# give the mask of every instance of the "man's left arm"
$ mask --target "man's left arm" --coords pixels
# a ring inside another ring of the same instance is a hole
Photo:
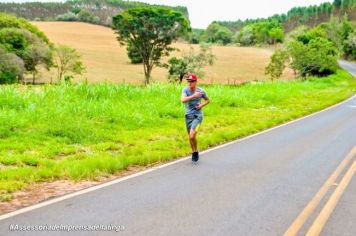
[[[209,104],[210,102],[210,101],[209,97],[205,96],[204,99],[203,97],[204,101],[202,104],[202,108],[203,107]]]
[[[204,100],[204,102],[200,104],[196,107],[198,110],[207,105],[211,102],[210,101],[209,97],[205,94],[206,95],[202,97]]]

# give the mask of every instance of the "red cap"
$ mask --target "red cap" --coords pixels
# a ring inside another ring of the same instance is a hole
[[[197,77],[195,74],[189,74],[187,78],[188,81],[197,81],[198,78]]]

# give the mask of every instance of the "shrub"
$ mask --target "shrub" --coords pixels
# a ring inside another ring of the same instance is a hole
[[[48,70],[52,64],[52,59],[51,48],[42,40],[34,34],[24,29],[10,28],[6,28],[1,30],[0,31],[0,44],[7,52],[15,54],[23,60],[26,71],[30,72],[33,77],[33,83],[35,82],[36,76],[38,72],[37,66],[41,64],[45,65]]]
[[[237,42],[244,46],[248,46],[254,44],[255,44],[256,39],[254,34],[253,32],[253,28],[250,26],[245,26],[240,32],[237,37]]]
[[[174,57],[169,60],[169,77],[168,77],[170,81],[177,81],[182,82],[184,76],[188,73],[196,73],[199,77],[203,77],[205,73],[204,72],[203,68],[208,65],[213,65],[215,59],[216,59],[213,53],[209,44],[201,44],[199,53],[195,52],[193,48],[190,49],[189,53],[182,55],[182,58],[178,58]]]
[[[57,22],[58,21],[78,21],[78,17],[75,13],[71,12],[70,12],[63,14],[59,15],[55,18]]]
[[[24,63],[21,58],[12,53],[7,53],[4,49],[0,48],[0,84],[4,84],[13,83],[17,82],[20,78],[22,78],[24,71]]]
[[[335,73],[338,67],[337,62],[337,50],[334,46],[332,42],[324,38],[318,37],[309,40],[305,45],[303,42],[297,40],[292,42],[288,45],[288,50],[292,58],[292,62],[291,64],[293,69],[298,72],[300,76],[304,78],[309,75],[316,76],[324,76]]]
[[[13,28],[24,29],[34,34],[45,42],[48,43],[49,43],[49,41],[45,34],[39,30],[36,26],[32,25],[30,22],[25,19],[21,18],[17,18],[16,16],[10,15],[4,13],[0,13],[0,29],[7,28]]]
[[[276,79],[282,76],[284,70],[286,66],[286,64],[289,59],[289,55],[287,51],[278,49],[274,53],[271,57],[271,61],[265,70],[265,73],[270,75],[272,80]]]

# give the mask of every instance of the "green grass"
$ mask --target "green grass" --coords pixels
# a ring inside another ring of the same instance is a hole
[[[108,175],[124,170],[130,165],[146,165],[159,162],[165,162],[191,153],[186,134],[184,120],[184,106],[179,102],[182,86],[155,84],[146,87],[100,83],[102,84],[50,85],[38,87],[16,85],[0,87],[0,201],[10,200],[13,192],[23,188],[32,183],[62,179],[83,180]],[[356,83],[354,77],[341,70],[337,74],[324,78],[311,78],[305,81],[284,81],[249,84],[239,87],[221,85],[205,86],[212,103],[204,109],[205,116],[199,137],[199,148],[205,149],[239,137],[245,136],[276,125],[319,110],[348,98],[356,92]]]

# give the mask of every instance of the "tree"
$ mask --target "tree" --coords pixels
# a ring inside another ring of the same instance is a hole
[[[226,45],[232,41],[232,35],[233,35],[231,31],[225,27],[221,27],[218,32],[217,31],[214,37],[215,42],[225,45]]]
[[[289,60],[289,55],[287,51],[279,49],[277,49],[271,57],[271,60],[268,66],[266,67],[265,72],[266,75],[270,75],[272,81],[281,77],[285,68],[286,68],[286,64]]]
[[[216,42],[215,37],[216,33],[221,29],[221,26],[216,22],[214,22],[210,24],[205,31],[202,37],[205,42],[215,43]]]
[[[252,27],[248,25],[243,28],[238,35],[237,40],[241,45],[247,46],[251,45],[255,43],[255,36],[253,32],[253,28]]]
[[[352,0],[343,0],[342,3],[342,8],[343,12],[347,12],[347,11],[352,5]]]
[[[58,21],[79,21],[92,23],[96,24],[100,24],[101,22],[100,18],[99,17],[94,15],[89,11],[84,9],[75,8],[70,11],[66,13],[58,15],[54,18]]]
[[[336,8],[340,8],[342,3],[342,0],[334,0],[333,4]]]
[[[38,73],[38,66],[43,64],[48,71],[52,65],[52,53],[50,49],[46,44],[42,43],[35,43],[26,48],[23,55],[23,59],[25,63],[25,66],[26,70],[32,74],[32,83],[35,84],[36,76]]]
[[[178,81],[181,83],[185,75],[189,73],[194,73],[198,75],[201,79],[205,74],[203,68],[208,65],[213,65],[216,58],[212,52],[210,45],[206,44],[200,44],[200,51],[197,53],[192,47],[188,53],[183,53],[182,58],[178,58],[174,57],[169,60],[169,79],[172,81]]]
[[[142,57],[139,51],[130,43],[128,43],[127,48],[127,53],[130,60],[132,64],[141,64],[143,61]]]
[[[218,23],[217,22],[213,22],[213,23],[209,25],[205,31],[202,36],[203,41],[210,43],[219,43],[225,45],[231,42],[232,40],[233,33],[226,27],[222,26]]]
[[[254,22],[249,24],[242,28],[238,36],[238,42],[243,45],[264,44],[274,44],[279,42],[283,42],[284,38],[284,31],[280,23],[276,19],[267,20]]]
[[[168,61],[169,65],[169,80],[174,81],[179,81],[179,83],[181,83],[185,75],[189,72],[187,68],[188,68],[188,64],[187,63],[183,58],[179,58],[173,57]]]
[[[308,75],[317,76],[324,76],[335,73],[338,67],[337,60],[337,50],[334,45],[331,41],[321,37],[316,37],[310,39],[307,43],[303,43],[303,41],[298,41],[298,40],[290,42],[288,46],[288,51],[291,56],[292,60],[291,67],[296,71],[297,71],[302,78],[306,78]]]
[[[347,40],[348,37],[354,30],[350,22],[347,17],[348,16],[344,16],[342,21],[341,24],[341,40],[343,41]]]
[[[356,58],[356,32],[350,34],[347,39],[344,43],[343,50],[346,58],[348,59],[355,60]]]
[[[262,44],[267,42],[269,38],[269,23],[266,21],[262,21],[253,24],[253,31],[256,38],[257,43]]]
[[[0,46],[0,84],[3,84],[14,83],[20,80],[23,76],[24,70],[25,72],[24,63],[21,58],[12,53],[8,53],[3,49]]]
[[[71,12],[75,14],[78,14],[82,9],[76,7],[72,9]]]
[[[192,31],[187,35],[186,39],[189,43],[194,44],[198,44],[202,41],[202,37],[204,34],[204,30],[202,29],[192,29]]]
[[[329,21],[330,22],[320,24],[319,27],[326,31],[327,35],[327,39],[328,37],[335,45],[340,51],[342,48],[343,41],[341,37],[342,32],[341,31],[343,30],[341,30],[339,18],[335,17],[331,17]]]
[[[327,33],[322,27],[318,26],[318,27],[313,28],[309,30],[303,34],[298,35],[297,40],[298,41],[304,43],[302,44],[307,44],[313,39],[317,38],[321,38],[329,40]]]
[[[74,49],[64,45],[57,45],[55,48],[55,55],[54,59],[55,63],[55,67],[57,68],[57,78],[60,83],[62,79],[66,74],[75,74],[79,75],[83,73],[85,70],[85,68],[81,60],[81,57],[79,53]]]
[[[165,7],[144,7],[142,8],[135,8],[127,10],[113,17],[113,27],[118,36],[117,38],[121,45],[131,43],[138,51],[141,55],[143,63],[145,78],[145,85],[149,84],[152,70],[154,66],[162,66],[160,60],[162,56],[168,56],[173,49],[170,44],[181,36],[185,36],[190,29],[188,21],[183,14]]]
[[[306,33],[309,29],[308,27],[304,25],[301,25],[297,27],[288,33],[286,37],[285,42],[287,44],[291,41],[295,40],[301,35]]]
[[[72,12],[68,12],[68,13],[61,14],[57,16],[56,16],[55,20],[58,21],[78,21],[78,15],[76,13]]]
[[[52,65],[52,57],[51,50],[48,44],[40,38],[35,34],[25,29],[11,28],[5,28],[0,30],[0,45],[9,52],[15,54],[23,60],[26,71],[32,74],[33,83],[35,83],[36,76],[38,73],[37,65],[45,65],[46,69],[49,69]]]
[[[94,16],[91,12],[87,11],[89,10],[81,9],[79,13],[77,15],[79,20],[85,22],[93,22],[94,20]]]
[[[346,16],[344,16],[341,22],[340,19],[336,17],[331,17],[330,21],[326,23],[323,23],[318,26],[319,27],[326,31],[327,35],[327,38],[331,40],[335,45],[338,49],[339,51],[343,51],[344,54],[347,54],[344,50],[345,41],[348,39],[349,35],[353,32],[353,28],[351,24],[351,23]]]
[[[22,57],[24,50],[31,44],[25,34],[23,30],[15,28],[4,28],[0,30],[0,45],[9,52],[15,53],[17,56]]]
[[[284,32],[282,28],[280,27],[274,27],[276,28],[272,28],[268,33],[269,39],[270,37],[269,43],[271,44],[282,43],[284,39]]]
[[[17,18],[16,16],[10,15],[4,13],[0,13],[0,29],[6,28],[10,28],[23,29],[28,31],[34,34],[39,38],[45,42],[45,43],[49,44],[49,41],[45,34],[39,30],[36,26],[33,25],[28,21],[22,18]]]

